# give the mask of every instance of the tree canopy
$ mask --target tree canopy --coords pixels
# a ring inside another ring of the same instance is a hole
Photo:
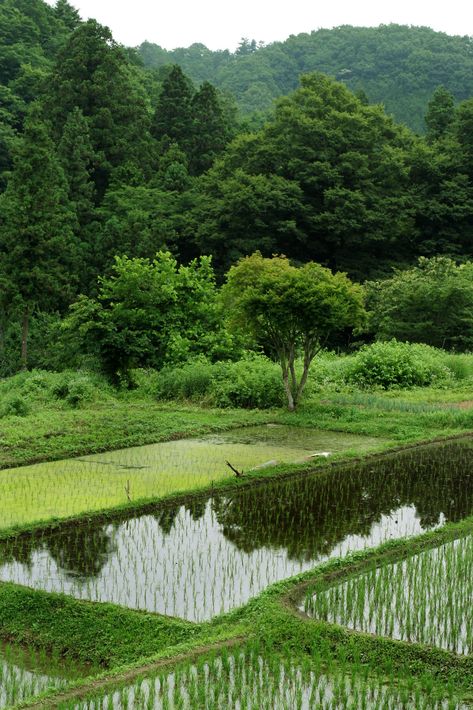
[[[350,281],[344,273],[335,274],[312,261],[297,269],[284,257],[263,258],[259,252],[246,257],[230,269],[222,294],[230,324],[236,331],[250,336],[256,344],[265,349],[280,363],[289,410],[293,410],[297,406],[307,381],[310,366],[317,353],[324,347],[330,344],[330,338],[336,333],[348,328],[360,326],[364,317],[362,289]],[[301,354],[303,358],[302,372],[299,378],[296,369],[296,358]]]

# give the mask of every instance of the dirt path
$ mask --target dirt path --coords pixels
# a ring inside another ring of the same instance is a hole
[[[116,675],[98,679],[82,686],[62,691],[55,695],[24,706],[25,710],[41,710],[58,708],[63,703],[70,701],[79,701],[91,693],[102,690],[113,689],[122,684],[131,683],[138,678],[175,665],[184,661],[192,661],[211,651],[228,648],[240,645],[247,639],[243,635],[200,647],[188,652],[171,658],[161,659],[149,664],[144,665]]]

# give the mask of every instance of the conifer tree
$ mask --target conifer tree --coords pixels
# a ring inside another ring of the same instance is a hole
[[[65,27],[71,31],[74,31],[80,25],[81,21],[79,13],[73,6],[69,4],[67,0],[57,0],[54,10],[57,18],[63,23]]]
[[[91,142],[88,123],[81,110],[76,107],[70,114],[66,122],[61,140],[58,147],[58,156],[64,171],[68,184],[68,195],[76,217],[74,227],[79,251],[78,256],[78,270],[81,290],[87,291],[91,282],[95,279],[96,275],[92,265],[94,258],[94,248],[95,234],[91,228],[95,215],[95,185],[93,179],[94,170],[98,161]]]
[[[94,172],[94,180],[99,200],[103,197],[114,170],[126,166],[129,171],[138,170],[141,174],[149,168],[150,155],[149,116],[144,91],[122,48],[114,41],[110,31],[92,19],[79,26],[71,36],[59,56],[49,84],[46,108],[56,130],[55,140],[59,141],[69,114],[77,107],[88,120],[92,145],[100,161]]]
[[[440,85],[435,91],[428,105],[428,109],[425,117],[425,121],[427,129],[427,139],[430,143],[443,137],[453,122],[455,114],[455,103],[453,95],[444,87]]]
[[[191,148],[193,131],[192,108],[192,100],[194,92],[191,82],[184,74],[179,66],[175,64],[164,81],[152,125],[152,134],[158,141],[166,137],[178,143],[180,148],[189,155]]]
[[[213,85],[205,81],[192,99],[193,131],[192,149],[190,159],[190,170],[192,174],[198,175],[210,168],[218,154],[222,153],[228,140],[228,131],[222,107],[220,103],[217,91]]]
[[[37,308],[48,311],[64,309],[74,294],[74,268],[75,248],[73,230],[74,214],[68,199],[66,180],[45,125],[40,121],[38,112],[34,106],[26,122],[23,136],[14,154],[14,167],[6,190],[1,199],[0,209],[2,216],[0,227],[0,273],[3,308],[13,314],[21,314],[22,326],[21,363],[26,368],[27,364],[29,321],[31,313]]]

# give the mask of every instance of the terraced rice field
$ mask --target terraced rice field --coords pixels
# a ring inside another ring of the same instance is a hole
[[[384,682],[360,671],[349,674],[335,668],[328,671],[295,665],[276,657],[268,658],[253,652],[240,653],[220,656],[208,661],[181,667],[170,673],[161,673],[143,678],[130,685],[80,701],[66,702],[60,706],[65,710],[120,710],[135,708],[142,710],[212,710],[216,709],[255,710],[259,708],[270,710],[321,710],[373,708],[415,710],[461,710],[464,706],[455,697],[443,698],[425,692],[419,687],[408,687],[402,683]]]
[[[354,629],[383,636],[435,646],[463,654],[471,654],[473,650],[473,536],[468,536],[390,565],[385,565],[309,596],[305,599],[304,610],[312,616]]]
[[[200,622],[244,604],[274,582],[300,573],[327,559],[343,556],[352,551],[376,546],[387,540],[416,534],[436,527],[449,520],[457,520],[473,510],[473,470],[464,465],[466,450],[459,444],[452,444],[444,449],[436,448],[435,457],[421,449],[345,469],[338,469],[242,489],[231,495],[215,495],[181,505],[157,507],[153,513],[135,517],[131,514],[110,524],[94,521],[0,544],[0,579],[39,589],[65,593],[80,599],[107,602]],[[449,459],[448,473],[442,462],[442,456]]]

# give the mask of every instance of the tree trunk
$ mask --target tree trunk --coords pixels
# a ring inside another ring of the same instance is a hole
[[[295,404],[293,395],[291,387],[289,380],[289,367],[287,366],[283,367],[283,371],[282,371],[284,387],[288,403],[288,407],[289,411],[295,411]]]
[[[30,306],[26,305],[23,313],[22,328],[22,334],[21,357],[21,366],[23,370],[27,370],[28,346],[29,324],[29,307]]]

